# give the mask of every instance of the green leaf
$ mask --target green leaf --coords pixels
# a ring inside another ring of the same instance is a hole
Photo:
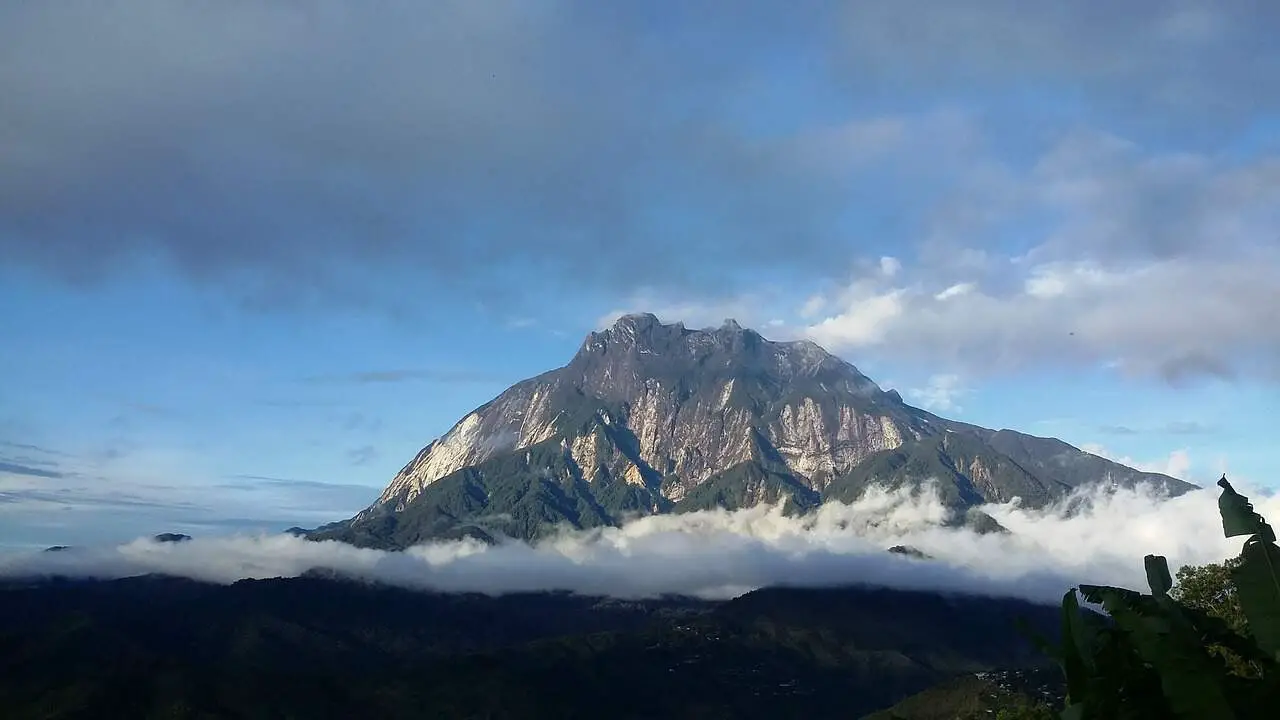
[[[1219,498],[1219,509],[1226,538],[1244,535],[1259,535],[1264,540],[1274,542],[1276,538],[1271,528],[1253,508],[1247,497],[1236,492],[1224,475],[1217,484],[1224,489]]]
[[[1116,623],[1129,637],[1140,656],[1155,669],[1160,678],[1161,690],[1175,716],[1186,718],[1212,718],[1216,720],[1231,720],[1236,717],[1221,686],[1221,673],[1201,643],[1198,634],[1189,630],[1189,624],[1179,614],[1172,602],[1161,602],[1155,598],[1124,589],[1081,585],[1081,590],[1087,599],[1101,603]]]
[[[1243,635],[1234,630],[1226,621],[1198,609],[1179,604],[1180,611],[1193,628],[1202,637],[1202,644],[1209,646],[1217,645],[1232,651],[1248,662],[1259,663],[1269,666],[1274,662],[1273,658],[1261,649],[1251,635]]]
[[[1148,582],[1153,595],[1158,597],[1166,595],[1172,587],[1173,583],[1166,558],[1162,556],[1152,555],[1146,555],[1144,561]]]
[[[1241,606],[1248,622],[1249,630],[1261,648],[1274,658],[1280,658],[1280,549],[1273,543],[1251,538],[1245,545],[1240,555],[1241,563],[1231,571]]]
[[[1074,703],[1062,710],[1059,715],[1062,720],[1085,720],[1086,716],[1086,706],[1082,703]]]
[[[1085,624],[1082,618],[1075,589],[1071,589],[1064,595],[1062,603],[1062,642],[1060,659],[1067,686],[1068,700],[1077,702],[1083,699],[1087,694],[1093,659],[1093,629]]]

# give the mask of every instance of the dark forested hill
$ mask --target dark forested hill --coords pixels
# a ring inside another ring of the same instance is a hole
[[[852,718],[883,708],[948,678],[994,669],[1035,666],[1041,661],[1013,625],[1020,615],[1049,635],[1056,628],[1056,609],[1016,601],[863,588],[761,590],[720,604],[685,598],[627,601],[558,594],[489,596],[432,594],[323,578],[243,581],[227,587],[159,576],[113,581],[65,581],[0,585],[0,707],[5,718],[611,718]]]

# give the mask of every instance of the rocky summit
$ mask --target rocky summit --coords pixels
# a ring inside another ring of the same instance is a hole
[[[568,365],[520,382],[461,419],[451,430],[425,447],[398,473],[375,503],[355,517],[306,533],[312,539],[339,539],[366,547],[401,548],[434,538],[537,539],[566,525],[586,529],[650,514],[783,503],[787,513],[801,513],[826,501],[853,502],[871,485],[895,488],[935,483],[957,520],[985,531],[1000,528],[975,507],[1019,497],[1026,506],[1041,507],[1084,485],[1131,486],[1144,481],[1175,495],[1195,486],[1164,475],[1142,472],[1088,453],[1059,440],[953,422],[907,404],[897,392],[884,390],[854,367],[809,341],[773,342],[729,319],[716,329],[690,330],[679,324],[663,324],[652,314],[631,314],[604,331],[590,333]]]

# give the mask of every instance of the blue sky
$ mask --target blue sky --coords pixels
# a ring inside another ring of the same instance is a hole
[[[360,510],[420,447],[511,383],[568,361],[585,333],[624,311],[644,310],[697,327],[733,317],[773,338],[811,337],[915,403],[956,419],[1054,436],[1115,458],[1206,484],[1222,473],[1274,486],[1280,466],[1271,448],[1280,388],[1280,52],[1272,43],[1280,11],[1258,3],[1080,1],[1059,8],[979,1],[806,3],[804,13],[768,2],[648,3],[642,6],[571,2],[231,4],[148,2],[78,6],[10,3],[0,15],[0,269],[0,544],[80,542],[180,529],[208,532],[318,524]]]

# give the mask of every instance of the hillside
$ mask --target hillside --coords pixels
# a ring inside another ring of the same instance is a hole
[[[4,583],[0,585],[0,702],[5,718],[97,718],[109,707],[116,717],[187,718],[477,718],[693,718],[859,717],[957,676],[1042,663],[1012,622],[1020,616],[1049,636],[1056,630],[1058,610],[1019,601],[852,587],[820,590],[765,589],[722,603],[680,598],[627,601],[548,593],[501,596],[433,594],[319,578],[242,581],[226,587],[161,576],[105,582]]]

